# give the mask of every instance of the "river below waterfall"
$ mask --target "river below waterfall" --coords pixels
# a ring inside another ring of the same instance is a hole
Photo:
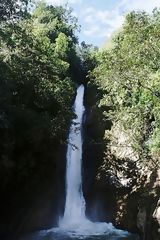
[[[86,205],[85,200],[83,195],[82,182],[82,152],[83,138],[82,134],[83,126],[83,114],[85,110],[83,103],[84,93],[84,86],[80,85],[77,89],[77,93],[75,101],[73,108],[76,118],[72,122],[70,128],[68,140],[68,145],[66,157],[67,162],[66,167],[66,198],[64,214],[60,219],[58,227],[47,230],[40,231],[23,237],[18,240],[76,240],[80,239],[91,240],[139,240],[138,236],[131,234],[128,232],[123,230],[117,229],[111,223],[99,222],[93,222],[88,219],[85,214],[86,209]]]
[[[76,235],[76,234],[72,232],[72,233],[57,232],[57,233],[53,230],[54,231],[49,230],[51,231],[42,231],[28,235],[26,235],[18,239],[19,240],[140,240],[138,236],[133,234],[128,234],[125,236],[117,236],[117,235],[113,233],[107,234],[107,233],[103,235],[90,235],[88,236],[84,234],[85,235]]]

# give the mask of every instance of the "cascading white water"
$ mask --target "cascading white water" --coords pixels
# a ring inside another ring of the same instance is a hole
[[[70,129],[68,143],[67,155],[66,178],[66,200],[65,207],[64,216],[60,223],[60,226],[69,226],[73,225],[78,224],[85,220],[85,201],[83,196],[82,187],[82,166],[81,168],[82,162],[82,122],[84,110],[83,101],[84,91],[84,87],[85,86],[81,85],[77,88],[77,93],[74,105],[74,112],[77,116],[72,123]]]
[[[75,113],[77,117],[73,121],[70,128],[69,135],[67,153],[66,178],[66,198],[65,209],[63,218],[59,221],[59,228],[52,229],[52,231],[57,232],[68,234],[73,234],[79,236],[79,235],[83,236],[90,235],[94,236],[99,235],[111,235],[113,234],[123,236],[129,235],[127,231],[125,231],[116,229],[111,223],[97,222],[90,222],[85,215],[85,201],[83,196],[82,185],[82,142],[83,144],[82,135],[82,124],[84,109],[83,101],[84,93],[84,86],[80,85],[77,89],[77,93],[75,101],[73,108]]]

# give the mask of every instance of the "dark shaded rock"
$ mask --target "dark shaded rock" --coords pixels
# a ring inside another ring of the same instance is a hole
[[[157,184],[158,183],[157,176],[157,171],[155,171],[151,173],[149,179],[143,180],[140,184],[140,182],[135,185],[133,189],[128,192],[124,193],[118,192],[117,197],[116,222],[118,226],[123,227],[127,229],[132,232],[139,232],[140,235],[142,239],[147,240],[158,240],[159,238],[159,230],[158,224],[159,226],[157,219],[154,219],[154,214],[157,204],[158,199],[160,195],[159,188]]]
[[[84,194],[86,201],[86,213],[89,218],[93,221],[105,221],[107,222],[113,220],[113,214],[115,205],[114,196],[113,198],[114,193],[109,186],[105,182],[101,181],[97,181],[97,175],[100,168],[103,162],[104,150],[105,144],[103,139],[104,133],[106,126],[109,130],[111,127],[111,121],[104,121],[104,116],[103,118],[102,110],[98,108],[96,104],[99,97],[97,93],[97,89],[93,87],[88,87],[85,93],[85,100],[84,102],[86,110],[84,118],[84,129],[83,136],[84,134],[83,152],[83,186]]]

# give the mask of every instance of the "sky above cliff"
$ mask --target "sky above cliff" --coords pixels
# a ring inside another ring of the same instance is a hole
[[[79,38],[80,42],[84,41],[87,43],[91,43],[97,46],[102,46],[114,31],[122,26],[126,13],[127,13],[133,10],[144,10],[147,12],[151,13],[154,8],[156,7],[160,8],[160,0],[67,0],[46,0],[47,3],[55,5],[64,5],[67,1],[69,6],[73,8],[73,13],[78,19],[81,26],[81,31],[79,34]]]

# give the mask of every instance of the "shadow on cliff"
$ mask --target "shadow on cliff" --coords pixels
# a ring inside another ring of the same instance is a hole
[[[103,93],[99,89],[98,92],[96,86],[92,85],[87,87],[85,93],[84,104],[86,109],[84,117],[84,129],[83,136],[84,134],[83,153],[83,189],[86,202],[86,213],[87,217],[93,221],[102,221],[109,222],[113,221],[113,214],[115,210],[116,205],[115,198],[115,194],[113,190],[109,185],[107,186],[106,182],[96,180],[96,177],[101,166],[103,162],[104,152],[106,145],[104,141],[104,133],[106,129],[110,130],[112,125],[110,121],[104,119],[103,113],[102,109],[98,107],[98,103],[101,98]]]

